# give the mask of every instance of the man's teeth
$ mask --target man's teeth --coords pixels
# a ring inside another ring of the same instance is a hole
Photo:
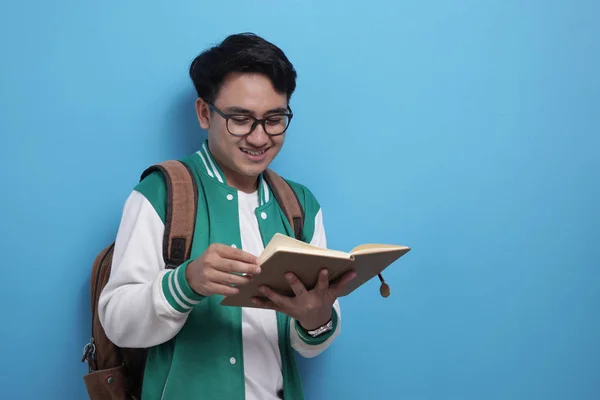
[[[253,151],[245,149],[242,149],[242,151],[246,153],[251,155],[256,156],[262,155],[265,151],[266,150],[258,151]]]

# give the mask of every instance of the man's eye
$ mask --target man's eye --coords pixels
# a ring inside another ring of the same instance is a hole
[[[266,120],[267,124],[272,125],[279,125],[283,123],[284,122],[284,118],[282,117],[273,117]]]
[[[244,117],[234,117],[230,119],[232,120],[231,121],[238,125],[242,125],[249,124],[250,122],[250,118]]]

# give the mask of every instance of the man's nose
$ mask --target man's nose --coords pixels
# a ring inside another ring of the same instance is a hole
[[[257,124],[255,128],[246,138],[247,142],[258,148],[262,147],[267,144],[269,140],[269,136],[265,131],[263,126],[261,124]]]

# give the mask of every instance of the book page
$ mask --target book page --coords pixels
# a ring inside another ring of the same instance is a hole
[[[345,252],[317,247],[288,236],[277,233],[273,237],[263,252],[259,257],[259,264],[263,263],[271,257],[275,252],[280,251],[305,254],[313,254],[327,257],[342,258],[349,259],[350,255]]]
[[[398,245],[382,244],[377,244],[366,244],[360,245],[351,250],[349,254],[355,255],[376,253],[381,252],[403,250],[408,250],[409,248],[405,246]]]

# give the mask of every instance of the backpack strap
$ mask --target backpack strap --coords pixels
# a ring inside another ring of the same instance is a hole
[[[197,184],[189,167],[185,163],[175,160],[170,160],[149,167],[141,175],[141,181],[153,172],[159,171],[164,175],[167,187],[166,217],[163,244],[163,258],[168,269],[173,269],[185,262],[190,256],[197,213],[198,193]]]
[[[264,173],[264,178],[267,183],[273,192],[274,196],[280,207],[284,212],[294,232],[294,234],[297,240],[301,240],[304,224],[305,214],[296,193],[285,180],[271,169],[267,169]]]

